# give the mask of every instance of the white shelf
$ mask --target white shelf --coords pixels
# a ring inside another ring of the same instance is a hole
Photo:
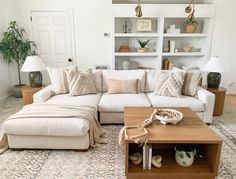
[[[168,33],[170,34],[164,33],[163,36],[166,37],[208,37],[208,34],[206,33],[184,33],[176,34],[172,34]]]
[[[168,57],[173,56],[205,56],[206,54],[207,53],[197,52],[177,52],[173,53],[163,53],[162,56],[170,56]]]
[[[155,33],[115,33],[115,37],[159,37],[160,35],[161,34]]]
[[[139,57],[148,56],[158,56],[158,53],[156,52],[147,52],[143,53],[137,52],[126,52],[128,53],[121,52],[117,52],[116,51],[115,56],[121,56],[119,57],[124,56],[130,57],[135,56],[141,56]]]

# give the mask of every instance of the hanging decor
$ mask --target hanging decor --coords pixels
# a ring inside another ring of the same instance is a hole
[[[135,9],[136,15],[138,17],[142,17],[143,16],[142,12],[141,3],[140,5],[140,0],[138,0],[138,3]]]
[[[185,11],[188,15],[189,14],[187,18],[184,23],[185,25],[185,29],[187,33],[192,33],[196,31],[197,25],[197,21],[195,19],[195,10],[194,3],[193,1],[195,0],[191,0],[191,1],[187,7],[186,6]]]

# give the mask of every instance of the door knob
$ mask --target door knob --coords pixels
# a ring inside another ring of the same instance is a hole
[[[68,62],[72,62],[72,59],[70,58],[69,57]]]

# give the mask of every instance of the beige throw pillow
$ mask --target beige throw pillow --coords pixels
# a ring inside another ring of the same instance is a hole
[[[108,87],[108,94],[138,94],[139,92],[139,79],[129,80],[118,80],[110,79],[107,81]]]
[[[185,72],[185,76],[183,85],[182,90],[182,94],[185,95],[189,96],[196,97],[197,92],[198,88],[199,81],[201,80],[201,75],[202,77],[200,69],[196,68],[185,68],[187,67],[183,68],[183,69]],[[182,69],[176,68],[173,70],[180,70]]]
[[[96,94],[97,92],[97,90],[94,83],[94,78],[93,76],[92,69],[90,69],[86,71],[78,71],[76,67],[75,68],[67,70],[65,70],[67,76],[69,88],[69,93],[71,96],[75,96],[91,94]]]
[[[185,78],[182,90],[182,94],[185,95],[191,96],[195,97],[197,93],[198,87],[199,82],[201,78],[201,71],[199,70],[188,70],[187,72],[186,70]]]
[[[48,71],[52,87],[52,92],[53,90],[54,94],[64,94],[69,92],[68,84],[65,72],[64,73],[64,68],[62,67],[58,68],[52,67],[47,67],[47,71]]]
[[[155,91],[154,89],[154,94],[161,96],[166,96],[181,97],[181,90],[183,85],[184,77],[184,72],[182,71],[164,70],[161,70],[157,78],[157,85]]]

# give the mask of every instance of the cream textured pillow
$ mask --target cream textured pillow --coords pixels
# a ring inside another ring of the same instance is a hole
[[[107,81],[108,87],[108,94],[138,94],[139,92],[139,79],[129,80],[118,80],[110,79]]]
[[[181,91],[183,84],[184,79],[184,75],[185,75],[183,71],[164,70],[161,70],[157,78],[157,83],[156,90],[155,88],[154,94],[161,96],[166,96],[181,97]]]
[[[201,71],[199,69],[195,68],[183,68],[183,69],[185,72],[185,76],[183,85],[182,90],[182,94],[185,95],[195,97],[197,93],[199,81],[201,80]],[[182,70],[177,68],[176,68],[173,70]]]
[[[97,92],[97,90],[94,83],[94,79],[92,71],[92,69],[90,69],[86,71],[78,71],[76,67],[75,67],[72,69],[65,70],[67,76],[69,88],[69,93],[71,96],[75,96],[91,94],[96,94]]]
[[[182,93],[183,95],[194,96],[192,97],[196,96],[198,88],[198,85],[201,78],[201,71],[199,70],[188,70],[187,72],[186,70],[185,78],[182,90]]]
[[[61,68],[47,67],[47,71],[48,71],[52,87],[52,91],[56,94],[62,94],[67,93],[69,92],[67,79],[66,76],[65,71],[64,73],[64,68],[60,67]]]

